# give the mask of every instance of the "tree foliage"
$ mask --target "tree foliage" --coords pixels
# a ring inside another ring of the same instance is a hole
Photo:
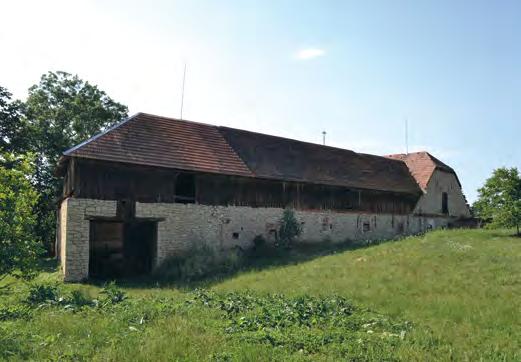
[[[127,116],[127,107],[115,101],[96,86],[66,72],[49,72],[41,76],[40,82],[31,87],[25,103],[11,99],[11,94],[4,88],[0,88],[0,151],[22,155],[30,152],[36,155],[35,165],[31,179],[39,197],[34,210],[36,217],[36,235],[49,251],[54,243],[56,206],[62,186],[62,180],[54,176],[54,169],[60,157],[65,150],[91,137],[118,122]]]
[[[24,153],[29,147],[29,142],[30,138],[28,134],[29,129],[26,121],[23,117],[24,110],[24,106],[23,102],[16,100],[12,100],[12,94],[6,89],[0,86],[0,152],[9,153]]]
[[[31,157],[16,157],[11,154],[5,153],[0,155],[0,273],[0,277],[10,274],[19,277],[25,277],[30,276],[36,265],[36,260],[41,251],[41,246],[37,241],[34,231],[36,220],[33,209],[38,199],[38,195],[29,179],[33,172],[33,167],[31,163]]]
[[[97,133],[118,122],[127,116],[128,108],[114,100],[96,86],[82,80],[78,76],[63,72],[49,72],[41,77],[40,82],[29,89],[29,94],[26,104],[27,109],[26,113],[29,121],[36,133],[35,137],[37,150],[46,158],[47,163],[54,166],[63,151],[91,137]]]
[[[479,194],[478,199],[473,206],[473,208],[479,217],[492,220],[491,226],[496,227],[516,227],[518,236],[520,235],[521,215],[521,178],[517,168],[497,168],[493,173],[491,177],[487,179],[484,186],[478,190]]]

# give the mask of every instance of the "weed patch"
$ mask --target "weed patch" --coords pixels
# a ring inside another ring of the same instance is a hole
[[[277,348],[284,348],[290,351],[309,355],[334,353],[337,357],[353,359],[366,359],[370,356],[375,359],[392,357],[397,346],[404,343],[413,327],[410,322],[393,320],[370,310],[358,307],[342,296],[314,297],[305,295],[289,298],[279,294],[261,296],[246,292],[234,292],[222,294],[198,289],[194,294],[193,302],[202,306],[221,311],[221,317],[226,322],[225,333],[244,342],[265,344]]]

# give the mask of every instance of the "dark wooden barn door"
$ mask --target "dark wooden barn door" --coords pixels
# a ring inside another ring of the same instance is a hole
[[[89,266],[89,277],[96,278],[103,278],[118,277],[123,274],[124,266],[124,225],[122,222],[100,221],[90,221],[90,240],[89,247],[90,251]]]
[[[124,248],[125,264],[126,268],[125,273],[126,276],[136,276],[146,274],[151,271],[155,252],[156,226],[156,222],[146,222],[137,222],[127,223],[125,226],[125,237]]]
[[[103,279],[107,279],[138,276],[146,274],[151,271],[155,255],[156,233],[156,223],[145,221],[122,222],[108,221],[91,221],[90,226],[90,240],[89,247],[90,251],[89,266],[89,277]]]

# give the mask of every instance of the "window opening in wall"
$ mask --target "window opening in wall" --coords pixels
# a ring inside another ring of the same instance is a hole
[[[364,222],[363,225],[363,232],[369,232],[370,230],[370,222]]]
[[[443,192],[442,195],[442,213],[444,214],[448,214],[448,194],[445,192]]]
[[[239,237],[239,233],[237,232],[236,232],[232,233],[233,240],[234,239],[238,239]]]
[[[175,185],[175,202],[180,203],[195,203],[195,175],[187,173],[181,173],[177,175]]]

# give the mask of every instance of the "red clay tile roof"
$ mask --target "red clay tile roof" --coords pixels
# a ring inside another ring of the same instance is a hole
[[[64,156],[71,156],[112,161],[204,172],[229,174],[243,176],[254,176],[248,168],[223,138],[215,126],[194,122],[178,120],[141,113],[139,113],[101,134],[96,136],[65,152]]]
[[[383,157],[357,153],[347,150],[246,131],[139,113],[116,126],[65,152],[65,157],[77,157],[164,167],[185,170],[232,175],[335,185],[348,187],[417,194],[421,191],[404,162]]]
[[[394,154],[386,156],[392,159],[398,159],[404,161],[421,189],[425,191],[432,175],[436,169],[451,173],[456,174],[454,170],[450,167],[427,152],[423,151],[421,152],[417,152],[406,154]]]
[[[247,131],[224,127],[220,127],[221,132],[232,147],[245,162],[257,177],[268,178],[291,181],[311,182],[321,184],[338,185],[356,188],[411,193],[419,193],[420,191],[405,164],[379,156],[358,153],[348,150]]]

